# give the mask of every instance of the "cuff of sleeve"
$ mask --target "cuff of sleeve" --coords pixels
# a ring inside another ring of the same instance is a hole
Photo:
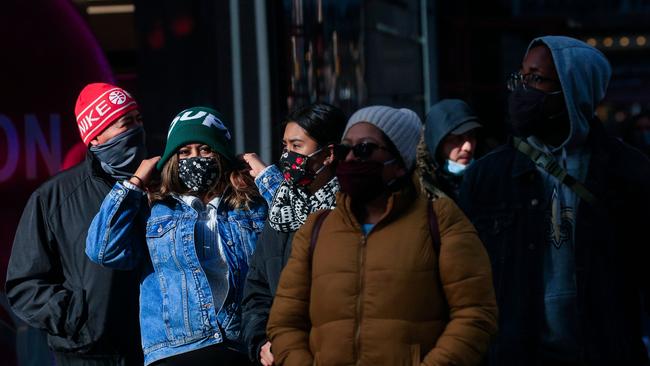
[[[276,165],[272,164],[264,169],[255,179],[255,184],[259,187],[268,190],[274,189],[278,185],[284,180],[284,177],[281,170]]]
[[[261,181],[265,183],[268,181],[267,173],[268,173],[270,169],[274,167],[274,164],[270,164],[261,171],[255,179],[255,183],[259,185],[260,180]]]
[[[305,350],[294,350],[288,355],[283,364],[289,366],[294,366],[292,365],[300,366],[304,366],[313,365],[314,361],[313,355],[309,351]]]
[[[134,191],[139,192],[144,194],[144,191],[140,188],[137,185],[133,184],[127,180],[124,180],[122,183],[123,186],[128,189]]]

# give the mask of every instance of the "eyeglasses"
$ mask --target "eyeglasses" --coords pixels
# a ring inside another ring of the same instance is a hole
[[[334,155],[337,160],[345,160],[350,151],[352,151],[353,155],[358,158],[363,160],[367,160],[371,156],[375,150],[379,149],[389,151],[386,147],[370,142],[364,142],[352,146],[345,144],[340,144],[334,145]]]
[[[530,73],[526,74],[522,74],[521,72],[515,72],[510,74],[507,80],[506,84],[509,91],[513,91],[521,86],[525,88],[528,87],[539,89],[539,86],[546,82],[551,82],[559,84],[559,81],[554,79],[544,77],[537,74]]]

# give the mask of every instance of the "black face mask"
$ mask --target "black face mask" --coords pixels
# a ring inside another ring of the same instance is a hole
[[[219,179],[220,173],[219,166],[216,159],[207,157],[192,157],[179,160],[179,178],[181,181],[191,192],[202,193],[206,192],[214,186],[215,182]]]
[[[536,136],[542,138],[555,134],[562,131],[568,131],[568,120],[562,92],[547,93],[537,89],[529,87],[520,86],[509,94],[508,103],[510,121],[515,135],[523,137]]]
[[[321,148],[308,155],[301,154],[293,151],[284,151],[279,161],[280,166],[284,177],[287,182],[294,186],[306,187],[312,183],[317,175],[327,166],[323,165],[315,172],[309,168],[310,159],[322,151],[322,148]]]
[[[341,191],[347,194],[357,203],[364,204],[377,197],[388,189],[383,182],[383,173],[384,163],[375,161],[355,161],[340,161],[337,166],[336,171],[336,175],[339,181]]]

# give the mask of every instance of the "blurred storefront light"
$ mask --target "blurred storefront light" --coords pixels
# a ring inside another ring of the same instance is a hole
[[[594,36],[589,36],[582,38],[586,43],[594,47],[609,50],[618,50],[646,48],[649,46],[647,40],[648,34],[635,34],[629,35],[624,35],[616,36],[616,35],[600,37]]]
[[[133,13],[136,7],[132,4],[123,4],[121,5],[92,5],[87,7],[86,11],[88,15],[113,14]]]
[[[625,47],[629,46],[630,44],[630,39],[628,37],[624,36],[620,38],[619,41],[620,46]]]
[[[614,42],[612,37],[605,37],[603,41],[603,45],[606,47],[610,47],[612,46]]]

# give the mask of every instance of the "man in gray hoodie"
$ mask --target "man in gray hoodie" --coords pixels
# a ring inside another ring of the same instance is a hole
[[[478,139],[477,132],[482,126],[476,116],[467,103],[459,99],[443,99],[432,106],[426,118],[422,139],[426,149],[426,154],[418,154],[418,167],[424,188],[431,195],[436,196],[436,187],[456,202],[465,170],[473,163],[477,146]]]
[[[594,113],[597,104],[604,98],[612,69],[601,51],[570,37],[546,36],[531,41],[520,70],[510,78],[509,117],[516,138],[476,162],[466,173],[460,195],[461,205],[476,227],[490,255],[500,315],[499,334],[492,347],[490,359],[492,365],[596,365],[605,364],[646,365],[647,359],[640,331],[643,299],[648,298],[650,278],[646,261],[650,258],[646,222],[650,208],[650,161],[638,151],[607,135]]]

